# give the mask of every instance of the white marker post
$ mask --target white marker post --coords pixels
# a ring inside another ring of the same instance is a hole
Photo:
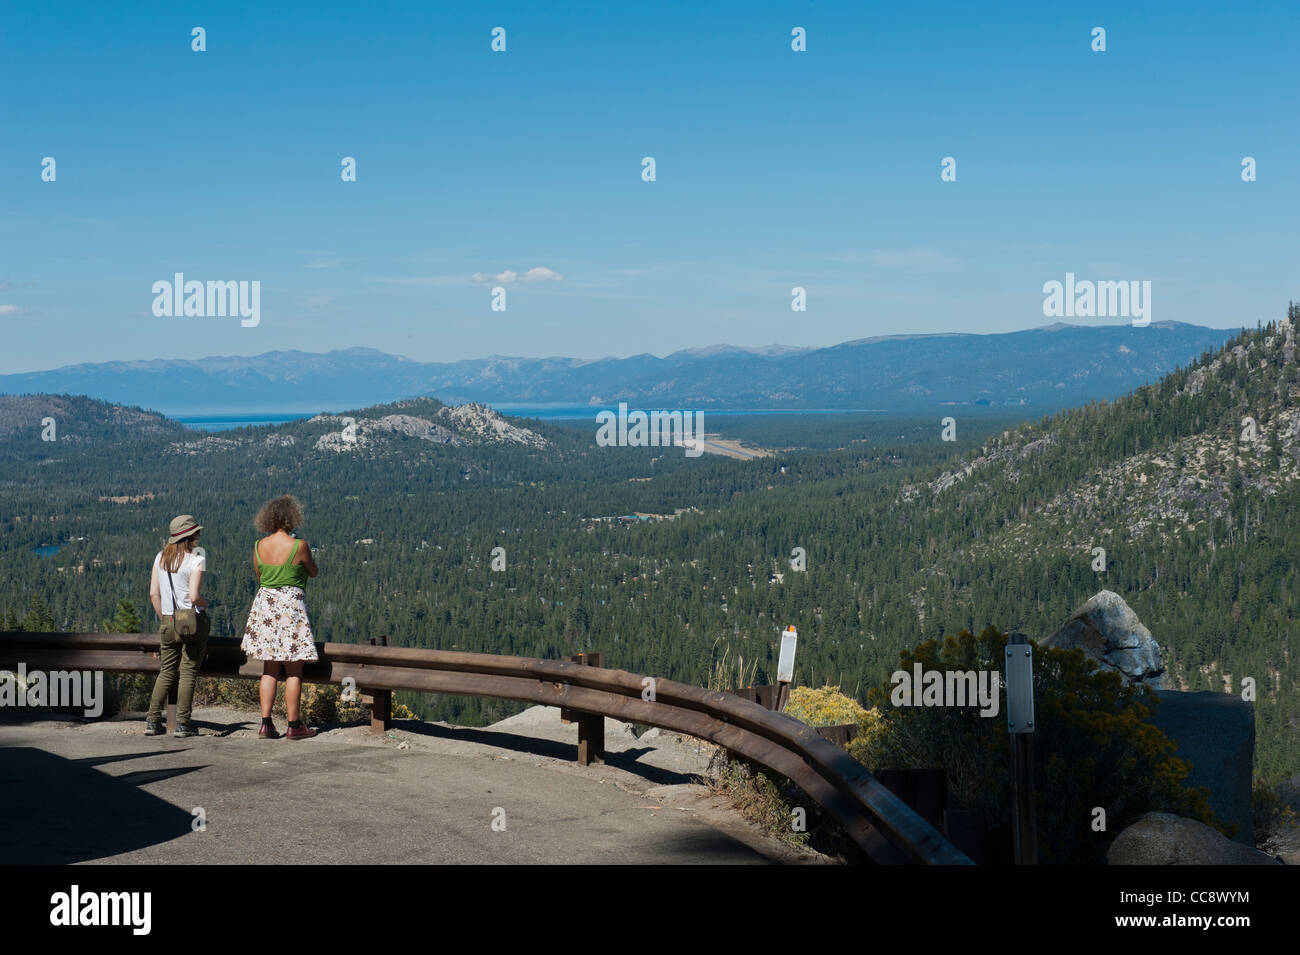
[[[793,680],[794,659],[797,643],[797,632],[793,625],[789,625],[782,634],[781,645],[778,662],[777,681],[777,693],[773,703],[774,710],[779,712],[783,709],[788,698],[789,688]]]

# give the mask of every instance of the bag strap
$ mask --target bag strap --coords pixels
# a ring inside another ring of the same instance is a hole
[[[168,570],[166,571],[173,599],[173,616],[176,610],[181,609],[189,609],[187,608],[180,608],[176,596],[176,592],[172,575],[172,571]],[[162,559],[160,555],[159,560],[160,567],[162,564]],[[184,560],[184,555],[182,558],[182,564]]]
[[[173,614],[179,608],[174,585],[174,581],[172,578],[172,572],[169,570],[167,574],[173,599]]]

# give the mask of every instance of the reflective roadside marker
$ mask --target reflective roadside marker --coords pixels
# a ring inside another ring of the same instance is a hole
[[[1008,731],[1013,734],[1034,732],[1034,706],[1032,676],[1033,672],[1032,646],[1027,643],[1006,645],[1006,683]]]
[[[778,663],[777,683],[793,683],[793,673],[794,659],[797,641],[797,632],[793,626],[788,626],[782,635],[781,645]]]

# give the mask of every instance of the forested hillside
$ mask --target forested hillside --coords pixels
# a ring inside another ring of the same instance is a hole
[[[386,632],[399,644],[547,656],[600,649],[615,666],[701,684],[724,653],[757,665],[760,681],[771,676],[778,633],[788,623],[800,628],[798,683],[836,683],[858,698],[893,671],[899,650],[933,635],[991,624],[1045,637],[1102,587],[1122,594],[1167,650],[1174,686],[1239,690],[1243,676],[1257,681],[1257,772],[1270,781],[1300,771],[1300,643],[1296,636],[1300,490],[1300,401],[1293,307],[1285,321],[1244,334],[1185,368],[1114,403],[1093,404],[1030,425],[957,415],[957,443],[942,442],[940,420],[818,419],[813,440],[800,441],[789,420],[774,424],[767,447],[811,446],[747,462],[683,455],[680,449],[601,448],[587,429],[512,420],[518,434],[427,400],[354,412],[356,441],[346,441],[341,417],[225,432],[218,437],[141,434],[103,446],[40,442],[38,420],[5,437],[0,465],[0,607],[65,628],[96,628],[124,597],[145,608],[149,562],[172,515],[190,511],[206,525],[215,634],[237,634],[252,596],[252,516],[261,500],[287,490],[300,496],[322,572],[307,594],[320,639],[355,640]],[[424,716],[471,721],[499,716],[508,707],[489,701],[436,698],[422,702]],[[806,550],[807,570],[789,566],[795,547]],[[32,548],[65,541],[54,556],[37,557]],[[505,570],[490,569],[494,547],[505,548]],[[608,520],[636,512],[664,518]]]

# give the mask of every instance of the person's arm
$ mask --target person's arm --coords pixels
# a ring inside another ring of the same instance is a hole
[[[314,578],[317,576],[319,571],[307,542],[302,539],[299,551],[298,558],[295,562],[305,566],[309,577]]]
[[[150,591],[150,601],[159,619],[163,616],[159,575],[157,563],[155,562],[152,568],[151,574]]]
[[[204,609],[208,607],[208,601],[204,598],[200,596],[200,587],[204,571],[200,569],[195,569],[190,576],[190,593],[191,605],[195,608]]]

